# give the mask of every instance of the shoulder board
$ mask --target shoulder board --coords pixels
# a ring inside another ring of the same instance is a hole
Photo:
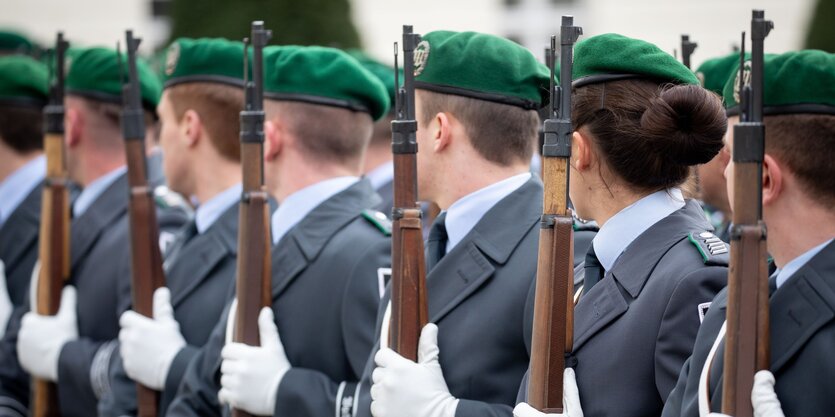
[[[716,265],[727,266],[729,263],[729,245],[711,232],[707,231],[699,233],[692,232],[688,235],[688,239],[696,248],[702,257],[705,265]]]
[[[162,186],[154,187],[154,201],[157,206],[164,209],[169,208],[178,208],[183,210],[188,213],[192,211],[192,207],[188,203],[181,195],[172,191],[167,186]]]
[[[392,231],[392,222],[386,215],[381,212],[374,210],[370,209],[366,209],[361,212],[362,217],[364,218],[382,232],[386,236],[390,236]]]

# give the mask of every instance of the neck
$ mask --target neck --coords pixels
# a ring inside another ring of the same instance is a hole
[[[42,154],[39,150],[21,154],[5,146],[4,144],[0,143],[0,161],[4,161],[0,166],[0,183],[29,162]]]
[[[436,188],[435,196],[425,196],[437,204],[442,210],[446,210],[458,200],[474,192],[506,179],[529,171],[529,166],[524,163],[519,163],[508,166],[499,166],[479,158],[468,158],[467,163],[450,164],[450,172],[444,172],[438,177],[433,178]],[[455,178],[455,181],[450,181],[450,178]]]
[[[292,194],[307,187],[326,180],[343,176],[360,176],[359,170],[324,162],[314,162],[297,157],[292,157],[266,163],[274,166],[266,167],[267,172],[274,172],[277,180],[270,184],[270,193],[280,202]]]
[[[241,182],[242,178],[241,165],[237,162],[227,160],[218,158],[209,164],[202,164],[196,171],[193,179],[194,191],[188,194],[194,195],[202,204],[220,193]]]
[[[388,143],[382,143],[380,144],[372,144],[368,149],[365,155],[363,173],[367,173],[380,166],[388,162],[392,161],[391,145]]]
[[[595,220],[602,227],[610,219],[625,208],[633,204],[645,196],[649,195],[649,193],[637,193],[625,187],[615,184],[610,185],[608,188],[601,183],[598,186],[589,188],[590,197],[585,201],[590,201],[595,202],[588,208],[590,220]],[[577,171],[572,171],[573,175]]]
[[[778,267],[782,267],[794,259],[813,248],[835,237],[835,211],[831,208],[823,208],[817,203],[802,198],[784,202],[783,207],[764,208],[764,216],[768,229],[768,235],[767,242],[768,250]]]
[[[91,183],[114,170],[123,166],[126,164],[124,152],[119,152],[99,153],[89,152],[80,158],[76,165],[76,169],[72,179],[83,187],[88,187]]]

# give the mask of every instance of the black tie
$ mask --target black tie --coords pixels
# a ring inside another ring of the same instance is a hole
[[[593,244],[590,246],[585,258],[585,263],[584,267],[585,273],[584,284],[584,288],[583,292],[587,294],[593,286],[599,282],[603,278],[605,271],[596,255]]]
[[[768,282],[769,292],[769,296],[771,297],[777,289],[777,285],[776,280],[777,274],[773,274],[769,279]]]
[[[437,216],[430,230],[427,245],[427,272],[432,270],[445,254],[448,238],[445,222],[446,213],[444,212]]]
[[[182,250],[191,239],[195,237],[198,233],[196,225],[196,221],[193,217],[189,222],[184,225],[179,231],[174,242],[169,249],[163,255],[166,264],[170,265],[177,256],[179,256]]]

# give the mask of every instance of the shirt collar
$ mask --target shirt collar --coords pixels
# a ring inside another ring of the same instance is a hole
[[[361,178],[353,176],[343,176],[322,181],[304,188],[290,195],[279,203],[279,207],[271,217],[271,227],[273,244],[277,244],[283,236],[321,203],[358,182]]]
[[[127,166],[121,166],[100,177],[92,182],[86,187],[81,192],[73,205],[73,215],[77,218],[84,214],[87,210],[104,191],[122,175],[127,171]]]
[[[531,177],[531,172],[526,172],[505,179],[464,196],[451,205],[447,211],[445,224],[448,238],[446,249],[447,254],[459,243],[494,205],[526,183]]]
[[[623,251],[638,237],[656,223],[685,206],[685,202],[681,190],[677,188],[658,191],[644,197],[620,211],[601,226],[599,231],[592,241],[596,255],[605,270],[610,270]]]
[[[225,211],[234,204],[239,201],[242,191],[242,185],[239,183],[210,198],[204,203],[199,205],[195,212],[195,223],[198,233],[201,234],[208,230]]]
[[[776,284],[778,289],[782,285],[800,269],[835,239],[830,239],[811,249],[790,261],[784,266],[776,271]]]
[[[46,170],[46,161],[45,156],[41,155],[29,161],[21,167],[16,170],[0,183],[0,220],[1,226],[17,208],[21,203],[44,178]]]
[[[379,190],[384,185],[391,182],[394,176],[394,172],[393,161],[390,161],[378,166],[364,175],[369,181],[375,190]]]

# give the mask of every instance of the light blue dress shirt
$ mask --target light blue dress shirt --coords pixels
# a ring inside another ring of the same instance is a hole
[[[285,234],[297,224],[321,203],[358,182],[361,178],[353,176],[343,176],[322,181],[304,188],[290,195],[281,202],[271,218],[271,227],[273,244],[277,244]]]
[[[206,202],[197,206],[195,213],[195,225],[198,233],[202,234],[212,226],[220,216],[234,204],[239,203],[242,191],[242,184],[238,183],[207,200]]]
[[[610,270],[624,250],[636,239],[653,225],[686,205],[681,191],[678,187],[653,193],[642,198],[621,210],[600,227],[599,231],[592,241],[596,256],[605,270]]]
[[[392,181],[394,177],[394,172],[393,161],[389,161],[369,171],[365,176],[369,181],[373,189],[377,190],[384,185]]]
[[[830,239],[813,248],[790,261],[784,266],[776,271],[776,283],[778,289],[781,286],[793,275],[835,239]]]
[[[121,175],[125,174],[127,170],[127,166],[121,166],[100,177],[95,180],[82,190],[78,197],[73,205],[73,214],[75,218],[82,216],[86,211],[104,191],[118,179]]]
[[[0,226],[2,226],[9,217],[32,191],[36,186],[44,180],[46,171],[46,161],[45,156],[38,156],[25,164],[10,175],[0,183]]]
[[[446,247],[446,253],[450,252],[472,229],[493,206],[525,184],[531,177],[531,173],[525,172],[500,181],[464,196],[451,205],[447,210],[445,223],[448,239]]]

